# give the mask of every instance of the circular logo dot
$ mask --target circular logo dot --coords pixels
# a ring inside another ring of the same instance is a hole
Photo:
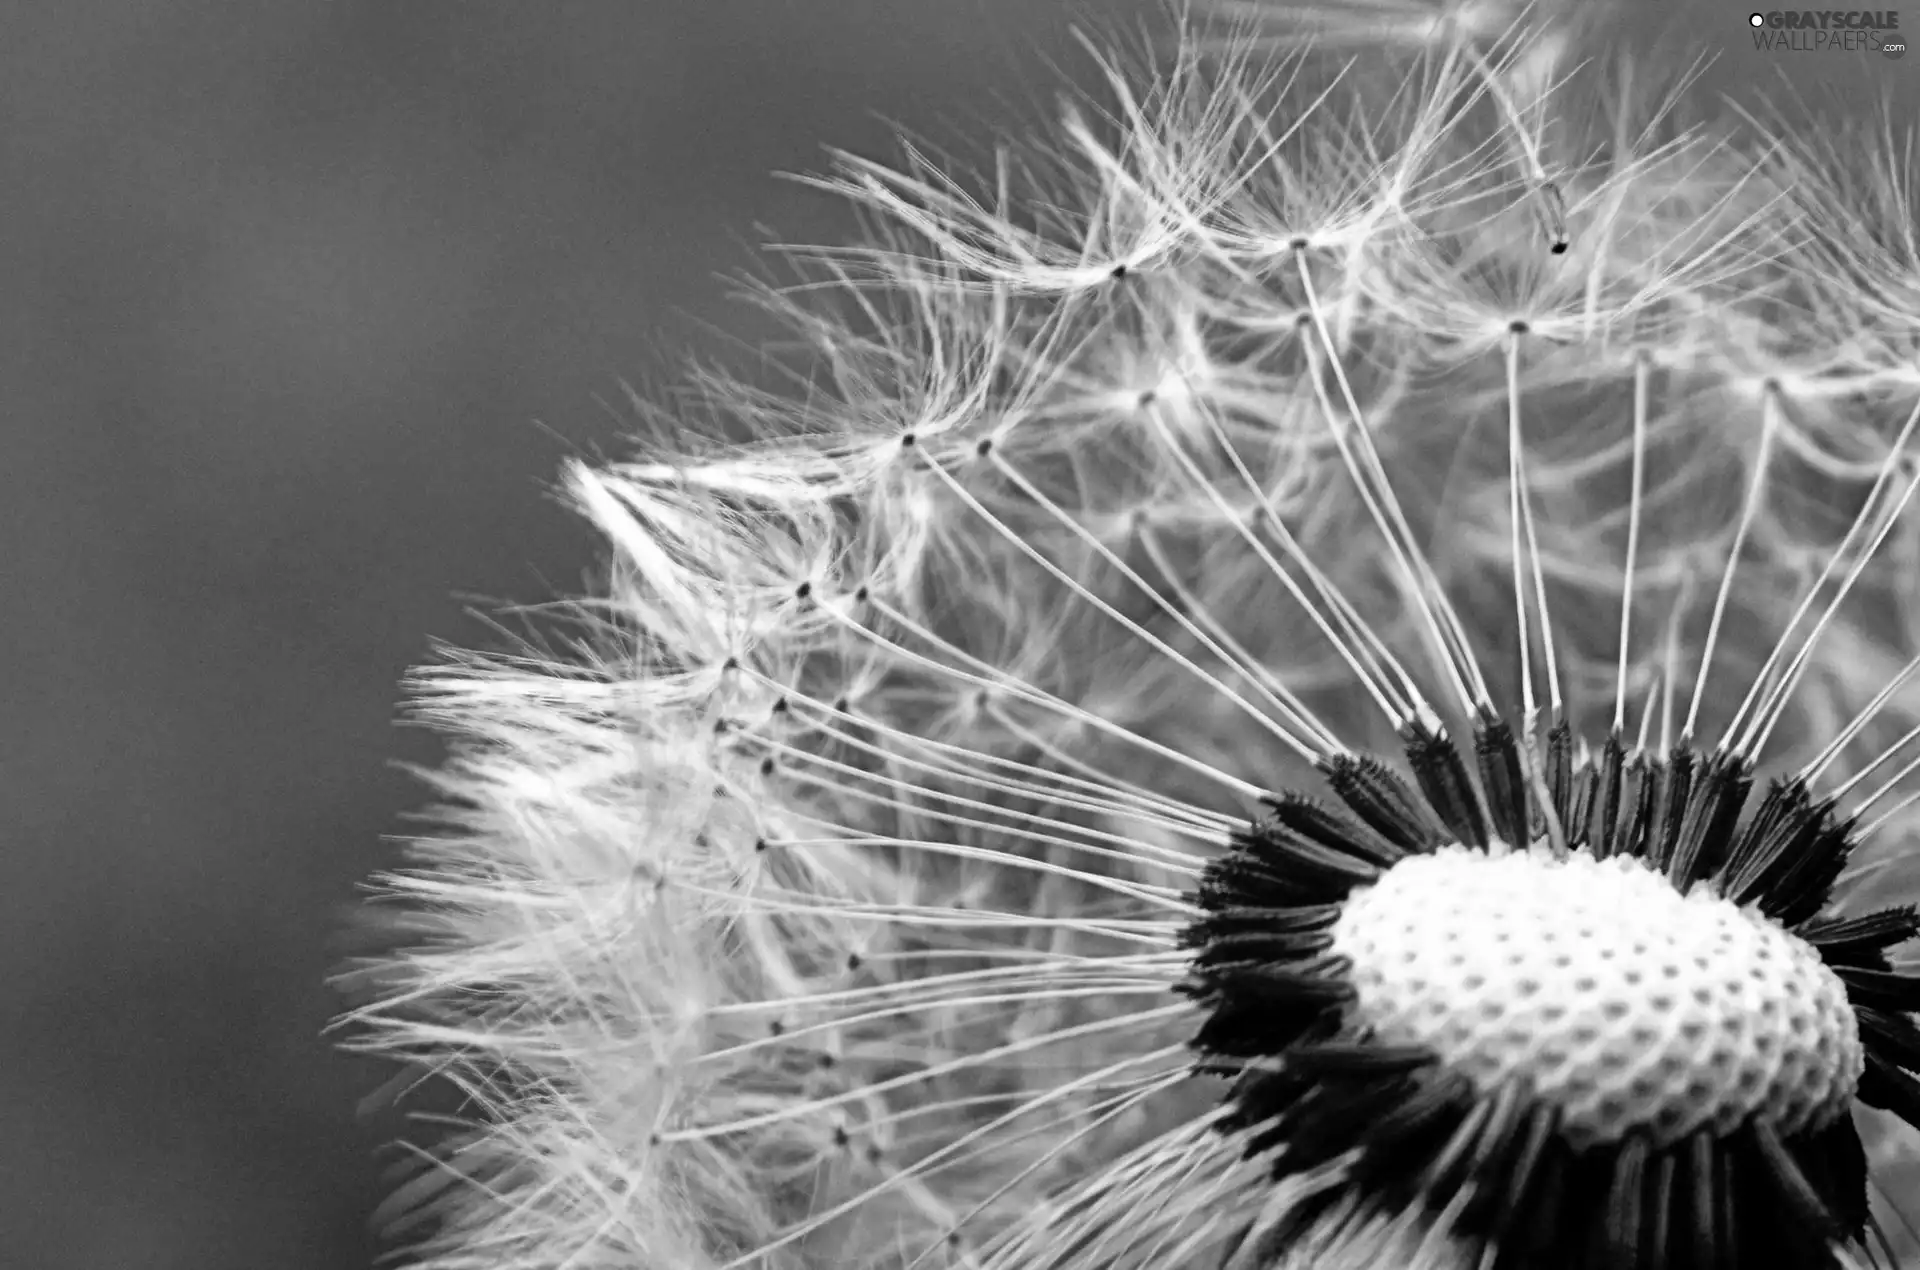
[[[1902,58],[1906,50],[1905,41],[1897,40],[1888,40],[1883,43],[1881,51],[1885,57],[1891,60],[1898,60]]]
[[[1748,21],[1751,27],[1758,28],[1764,25],[1765,18],[1763,14],[1759,12],[1754,12],[1749,15]]]

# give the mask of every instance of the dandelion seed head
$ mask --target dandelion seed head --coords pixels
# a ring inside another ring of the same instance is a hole
[[[504,655],[454,654],[414,679],[415,712],[453,742],[426,784],[445,804],[382,894],[413,942],[374,966],[358,1044],[449,1082],[466,1107],[389,1206],[425,1270],[1086,1270],[1740,1266],[1756,1248],[1799,1270],[1854,1266],[1899,1216],[1892,1121],[1920,1127],[1920,994],[1908,860],[1920,768],[1920,515],[1903,152],[1879,141],[1865,176],[1752,119],[1683,120],[1686,83],[1598,65],[1562,8],[1385,0],[1285,14],[1266,4],[1223,41],[1185,31],[1165,59],[1136,66],[1088,41],[1101,94],[1068,103],[1050,136],[1011,138],[974,172],[911,144],[897,165],[845,154],[817,185],[851,199],[863,223],[853,246],[782,250],[797,281],[745,290],[796,338],[761,350],[763,380],[700,366],[680,404],[642,406],[638,455],[567,472],[566,493],[607,542],[603,592],[548,614],[566,635]]]

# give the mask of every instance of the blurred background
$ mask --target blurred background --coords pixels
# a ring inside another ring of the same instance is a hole
[[[393,726],[399,677],[437,638],[486,642],[469,603],[537,599],[581,586],[594,544],[544,493],[563,456],[618,444],[623,383],[662,385],[681,353],[719,349],[709,322],[751,342],[761,328],[714,277],[750,266],[756,241],[841,239],[849,223],[836,203],[769,174],[821,167],[823,142],[886,156],[894,120],[950,145],[1050,112],[1058,71],[1085,72],[1068,25],[1160,11],[1109,0],[627,0],[608,3],[72,1],[8,8],[0,49],[0,570],[5,581],[0,736],[0,1263],[36,1270],[361,1270],[379,1251],[366,1228],[397,1121],[355,1109],[387,1072],[336,1055],[320,1032],[340,1004],[323,983],[342,953],[344,916],[420,797],[393,760],[431,761],[432,738]],[[1740,6],[1713,1],[1683,11],[1732,53],[1717,74],[1757,74]],[[1859,77],[1859,64],[1803,58],[1806,79]],[[1871,77],[1920,83],[1920,53]]]

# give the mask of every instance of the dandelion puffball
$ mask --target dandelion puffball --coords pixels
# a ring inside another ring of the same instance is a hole
[[[1382,3],[1312,9],[1335,51],[1253,24],[1192,30],[1144,70],[1098,54],[1104,93],[970,177],[915,151],[899,169],[851,155],[818,183],[860,206],[863,240],[789,255],[801,282],[750,290],[794,335],[746,377],[702,366],[681,401],[643,403],[637,454],[568,471],[566,493],[608,543],[606,585],[515,651],[453,654],[414,678],[415,710],[450,740],[429,781],[443,821],[381,885],[397,948],[358,970],[353,1042],[455,1090],[463,1106],[398,1185],[383,1216],[421,1270],[1373,1270],[1714,1270],[1883,1266],[1913,1255],[1920,1056],[1911,861],[1920,759],[1919,275],[1907,154],[1890,130],[1800,145],[1752,113],[1694,123],[1688,86],[1590,56],[1577,27],[1505,4]]]

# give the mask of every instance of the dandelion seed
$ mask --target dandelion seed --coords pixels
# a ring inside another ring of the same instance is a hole
[[[1910,267],[1912,232],[1884,180],[1801,191],[1819,162],[1778,134],[1726,125],[1657,140],[1645,101],[1611,103],[1609,142],[1547,172],[1543,138],[1580,136],[1587,87],[1553,70],[1578,49],[1497,6],[1456,8],[1447,41],[1380,3],[1417,49],[1313,83],[1258,30],[1190,34],[1162,79],[1136,83],[1102,58],[1112,108],[1075,107],[1043,164],[1004,156],[979,190],[914,154],[902,173],[856,158],[829,182],[873,216],[864,247],[796,256],[803,284],[753,293],[802,338],[781,392],[703,368],[692,395],[747,443],[659,441],[633,461],[571,471],[568,492],[612,548],[606,595],[577,605],[568,650],[456,656],[417,677],[416,702],[455,747],[431,781],[448,821],[384,887],[412,942],[369,968],[354,1043],[451,1081],[468,1107],[389,1205],[421,1268],[643,1267],[647,1270],[1156,1270],[1855,1267],[1912,1254],[1911,1137],[1920,1127],[1920,990],[1910,860],[1920,798],[1919,447],[1897,282],[1848,297],[1848,278]],[[686,417],[650,406],[655,432],[680,434]]]
[[[1297,44],[1324,47],[1362,46],[1372,48],[1383,44],[1418,49],[1464,43],[1490,42],[1512,34],[1530,6],[1517,0],[1352,0],[1348,3],[1324,4],[1280,3],[1263,0],[1229,0],[1220,6],[1221,11],[1248,19],[1273,42],[1285,46]]]
[[[1538,194],[1541,205],[1545,231],[1550,253],[1556,255],[1564,254],[1570,245],[1565,199],[1557,183],[1547,179],[1538,186]]]

